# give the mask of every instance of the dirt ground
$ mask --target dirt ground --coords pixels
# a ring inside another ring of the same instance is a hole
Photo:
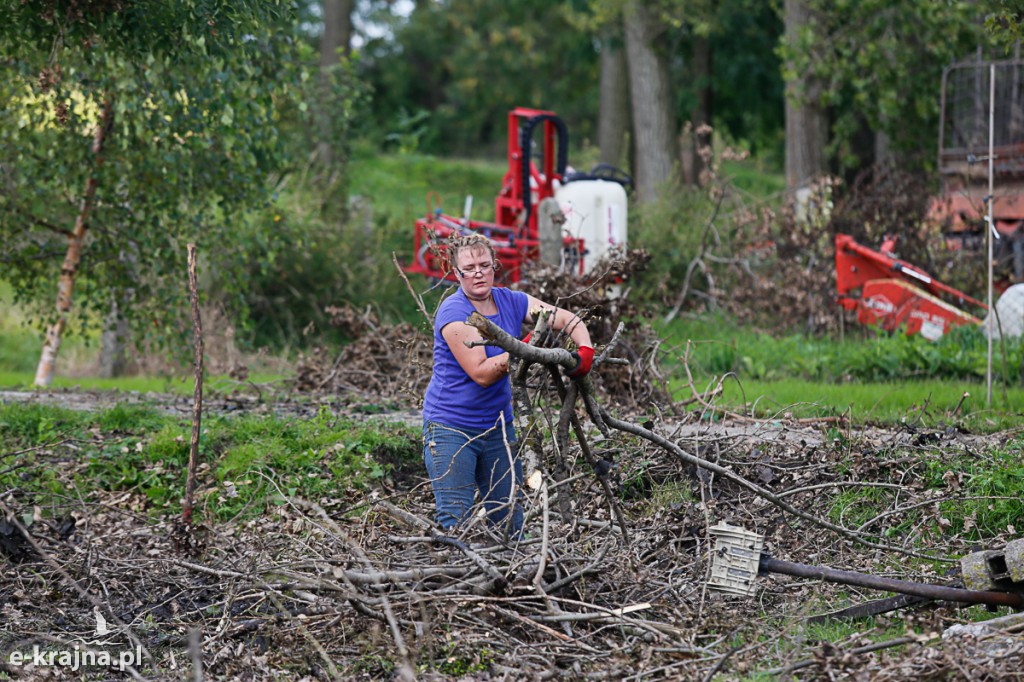
[[[968,625],[986,609],[927,601],[870,619],[812,621],[812,617],[889,596],[861,588],[775,574],[759,576],[753,596],[735,596],[708,589],[709,572],[714,563],[707,527],[723,520],[764,536],[766,551],[776,558],[937,584],[955,584],[955,559],[977,548],[943,529],[936,492],[922,485],[921,464],[981,456],[1000,436],[981,438],[949,430],[859,428],[828,422],[702,420],[692,413],[645,425],[680,449],[779,494],[806,517],[795,517],[728,478],[693,466],[664,449],[623,434],[594,439],[594,450],[615,465],[602,482],[575,449],[567,453],[561,481],[549,474],[526,493],[527,538],[511,543],[476,522],[454,537],[440,536],[431,524],[432,496],[420,462],[392,462],[391,476],[368,495],[340,489],[335,497],[289,501],[257,517],[185,528],[138,493],[80,489],[54,509],[34,510],[13,492],[2,499],[0,606],[0,679],[41,679],[509,679],[716,679],[1019,680],[1024,669],[1024,620],[985,629]],[[887,545],[882,550],[822,528],[813,519],[835,520],[834,501],[842,491],[876,489],[869,521],[840,518],[839,523]],[[101,393],[57,392],[27,395],[4,393],[0,399],[52,401],[77,409],[95,409],[129,397]],[[125,668],[95,666],[76,671],[44,657],[74,650],[138,656]],[[55,445],[43,458],[67,476],[78,466],[74,450]],[[138,400],[186,416],[191,400],[138,396]],[[260,409],[300,414],[310,403],[261,405]],[[416,422],[415,410],[408,409],[371,418]],[[620,419],[644,421],[640,407],[614,409]],[[246,411],[219,397],[207,409]],[[24,652],[27,661],[14,666],[9,652]],[[913,555],[926,554],[946,561],[923,561]]]

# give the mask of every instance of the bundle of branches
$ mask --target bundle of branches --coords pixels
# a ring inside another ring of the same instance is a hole
[[[432,361],[430,340],[419,328],[407,323],[392,325],[381,324],[371,309],[361,313],[348,306],[326,309],[332,316],[332,324],[343,329],[354,338],[353,342],[343,347],[339,353],[331,349],[318,346],[311,354],[300,356],[292,388],[300,392],[329,393],[388,400],[404,404],[412,404],[422,396],[429,378]]]
[[[596,348],[608,345],[621,324],[623,332],[616,341],[616,355],[627,360],[628,364],[608,364],[596,379],[603,393],[622,405],[646,406],[652,403],[667,406],[670,402],[670,394],[656,364],[660,341],[648,322],[653,313],[648,305],[632,297],[631,280],[646,268],[651,256],[645,249],[635,249],[624,252],[611,252],[591,269],[590,285],[570,276],[561,268],[533,261],[524,268],[524,278],[518,288],[543,300],[579,313],[584,320]],[[562,343],[563,338],[545,339],[543,345],[551,346]]]

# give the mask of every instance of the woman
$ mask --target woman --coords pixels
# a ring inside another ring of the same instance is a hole
[[[594,353],[589,333],[580,317],[524,293],[494,286],[496,262],[492,244],[479,233],[451,239],[447,251],[460,287],[441,304],[435,317],[433,374],[426,392],[423,414],[424,458],[435,496],[438,523],[447,531],[468,518],[478,489],[491,525],[502,525],[514,537],[521,532],[523,512],[512,498],[522,479],[522,467],[516,455],[509,370],[509,354],[492,345],[469,347],[465,343],[483,339],[477,329],[464,322],[475,310],[515,337],[519,336],[523,322],[534,322],[533,314],[544,309],[555,311],[548,324],[556,330],[566,329],[576,346],[579,363],[569,376],[582,377],[590,371]]]

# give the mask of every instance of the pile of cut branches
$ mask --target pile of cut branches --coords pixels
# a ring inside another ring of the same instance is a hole
[[[403,323],[392,325],[382,324],[371,310],[360,313],[348,306],[327,309],[332,316],[332,324],[342,329],[354,338],[353,342],[341,348],[340,352],[321,346],[314,349],[312,353],[300,355],[292,385],[295,390],[302,393],[330,394],[363,400],[385,400],[405,405],[415,404],[421,399],[430,377],[432,354],[430,339],[422,330],[411,324]]]
[[[578,312],[585,321],[598,350],[610,342],[615,329],[621,324],[625,332],[617,339],[616,354],[628,360],[628,364],[609,364],[600,376],[600,388],[620,404],[640,406],[656,403],[668,410],[669,394],[656,362],[661,342],[647,323],[650,313],[630,297],[630,279],[645,267],[650,255],[641,250],[633,250],[621,257],[607,258],[597,265],[590,285],[551,266],[531,264],[518,288],[556,305]],[[429,380],[432,368],[432,340],[423,327],[405,323],[394,325],[382,323],[371,309],[360,311],[346,305],[328,308],[332,325],[354,340],[339,351],[322,346],[300,357],[292,384],[293,389],[301,393],[327,393],[353,399],[385,400],[408,406],[419,405]]]
[[[545,475],[525,492],[527,538],[510,542],[476,516],[455,535],[442,535],[429,520],[434,505],[428,483],[308,501],[281,491],[281,504],[254,518],[201,525],[185,544],[169,519],[147,522],[148,502],[143,492],[77,489],[53,510],[78,521],[69,532],[65,524],[32,519],[31,505],[16,489],[0,501],[10,540],[18,532],[18,556],[0,556],[0,647],[4,652],[80,645],[142,647],[145,663],[125,673],[139,679],[181,679],[182,671],[197,665],[209,679],[261,679],[308,675],[311,679],[454,678],[695,679],[756,674],[768,669],[806,679],[1006,679],[1024,666],[1024,636],[1019,625],[953,637],[963,614],[937,605],[871,623],[853,622],[851,635],[820,643],[803,618],[849,600],[873,599],[871,592],[781,576],[758,578],[758,599],[738,599],[705,590],[711,556],[706,527],[722,519],[758,531],[774,556],[935,582],[947,580],[897,555],[852,543],[801,516],[793,516],[714,469],[722,466],[785,499],[806,516],[831,519],[844,491],[875,491],[861,502],[839,506],[839,522],[865,539],[893,538],[893,549],[910,547],[907,533],[947,556],[968,550],[968,540],[945,534],[937,504],[959,497],[955,489],[942,496],[920,484],[920,462],[933,457],[953,471],[958,453],[976,459],[979,444],[954,433],[848,432],[852,451],[837,448],[817,425],[773,421],[726,428],[704,423],[656,423],[643,428],[709,464],[697,469],[648,439],[613,433],[620,469],[608,478],[628,527],[623,533],[596,474],[576,444],[565,448],[565,478]],[[38,679],[49,671],[10,666],[4,655],[0,669],[17,679]],[[110,630],[97,645],[97,613]],[[907,631],[889,634],[887,627],[904,621]],[[64,462],[69,451],[55,446],[53,457]],[[550,442],[545,466],[554,470]],[[564,515],[560,495],[573,503]]]
[[[585,322],[598,352],[610,343],[617,330],[621,329],[615,343],[615,354],[628,362],[606,365],[596,378],[601,393],[618,404],[643,407],[655,403],[667,410],[670,402],[669,391],[657,365],[661,341],[650,326],[649,321],[653,313],[647,302],[641,302],[632,296],[632,280],[647,267],[651,255],[643,249],[634,249],[623,253],[611,252],[593,267],[589,285],[567,274],[560,268],[533,261],[524,268],[524,279],[518,287],[542,300],[578,313]],[[564,343],[563,338],[551,340],[548,344]]]

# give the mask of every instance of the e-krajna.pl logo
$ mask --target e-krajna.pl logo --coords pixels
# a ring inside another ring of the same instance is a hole
[[[76,644],[67,649],[42,649],[37,643],[31,652],[13,651],[8,656],[8,663],[14,667],[28,666],[43,667],[60,667],[74,672],[86,667],[115,668],[122,673],[130,667],[138,667],[142,662],[142,649],[141,644],[134,649],[125,649],[114,652],[102,649],[83,648]]]

